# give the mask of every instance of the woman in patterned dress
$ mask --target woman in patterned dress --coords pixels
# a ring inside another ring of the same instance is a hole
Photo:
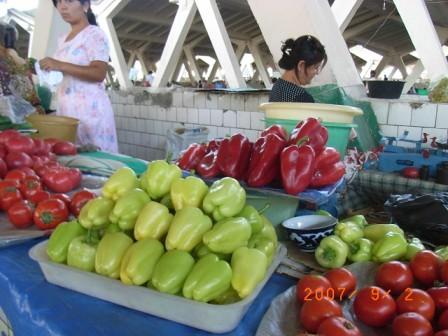
[[[53,58],[45,58],[40,61],[40,67],[47,71],[52,70],[63,72],[64,78],[57,91],[57,115],[73,117],[81,120],[78,128],[77,139],[78,144],[83,145],[92,144],[107,152],[118,152],[116,130],[112,107],[103,83],[106,75],[109,58],[109,51],[107,39],[103,31],[96,25],[96,21],[90,7],[90,0],[53,0],[54,5],[64,20],[71,25],[71,31],[59,40],[58,48]]]
[[[269,99],[270,102],[314,102],[313,97],[301,86],[310,84],[312,80],[321,70],[327,61],[327,56],[324,47],[317,38],[309,35],[299,37],[295,40],[291,39],[286,40],[282,46],[282,57],[279,62],[279,67],[285,70],[281,78],[276,81],[272,88]]]

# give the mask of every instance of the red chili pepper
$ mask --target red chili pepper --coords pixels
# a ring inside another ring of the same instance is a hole
[[[316,161],[315,166],[317,171],[329,165],[331,165],[339,161],[340,161],[340,154],[335,148],[331,147],[327,147],[316,157]]]
[[[345,164],[340,161],[333,164],[324,167],[320,170],[316,170],[312,179],[311,184],[312,187],[321,187],[333,184],[340,180],[344,176],[345,172]]]
[[[280,169],[283,187],[288,194],[296,195],[306,189],[310,184],[315,168],[315,153],[312,147],[308,145],[290,145],[283,150],[280,156]]]
[[[276,134],[271,133],[261,137],[255,142],[250,160],[249,168],[249,172],[247,180],[248,185],[254,187],[261,187],[270,183],[278,176],[279,170],[279,157],[286,144],[286,141]]]
[[[320,122],[318,119],[310,117],[298,123],[291,133],[288,143],[289,145],[296,144],[302,139],[308,136],[309,140],[305,144],[309,145],[315,150],[315,154],[318,155],[323,151],[328,140],[328,130],[320,124]]]
[[[237,133],[231,137],[223,140],[219,149],[217,161],[220,171],[226,176],[241,179],[247,173],[247,169],[249,162],[252,145],[247,137],[243,134]]]
[[[186,170],[192,170],[196,168],[201,159],[205,156],[207,147],[205,144],[200,144],[194,143],[190,144],[188,148],[182,152],[180,157],[177,162],[177,164],[181,169]]]
[[[279,136],[282,139],[286,141],[288,140],[288,136],[287,132],[281,125],[275,124],[267,128],[261,133],[260,137],[264,137],[269,134],[275,134]]]

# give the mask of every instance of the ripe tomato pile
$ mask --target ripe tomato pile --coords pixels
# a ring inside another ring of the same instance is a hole
[[[68,219],[70,212],[77,215],[82,204],[93,198],[94,194],[88,191],[82,191],[75,194],[71,199],[65,193],[72,191],[80,186],[82,177],[80,170],[75,168],[68,168],[61,165],[56,161],[57,155],[76,155],[76,146],[70,142],[53,139],[33,139],[14,130],[7,130],[0,133],[0,179],[0,205],[0,209],[6,212],[11,223],[18,228],[25,228],[34,224],[42,230],[52,229],[62,222]]]
[[[359,321],[368,326],[374,328],[390,327],[394,336],[424,336],[429,335],[448,336],[448,261],[443,262],[441,258],[431,251],[425,250],[416,254],[409,264],[396,261],[389,262],[381,265],[378,269],[375,276],[375,285],[362,288],[356,288],[356,278],[349,270],[342,268],[332,270],[322,275],[308,275],[299,280],[296,287],[296,297],[300,307],[298,319],[301,326],[309,333],[316,333],[322,336],[358,336],[362,334],[356,325],[351,321],[343,317],[340,301],[353,298],[353,311]]]

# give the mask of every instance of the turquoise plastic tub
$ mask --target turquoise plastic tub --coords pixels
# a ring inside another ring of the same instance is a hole
[[[349,136],[352,128],[356,128],[358,126],[355,124],[340,123],[330,122],[321,122],[327,128],[329,133],[329,137],[327,145],[335,148],[343,155],[345,154],[349,140]],[[266,118],[265,121],[266,127],[276,124],[283,126],[290,134],[294,128],[299,121],[297,120],[282,119]]]

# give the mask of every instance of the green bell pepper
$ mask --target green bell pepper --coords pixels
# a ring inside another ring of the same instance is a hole
[[[150,200],[149,196],[141,189],[137,188],[130,190],[120,197],[115,204],[114,207],[109,216],[110,223],[117,223],[121,230],[132,230],[134,227],[138,216],[143,207],[147,204]]]
[[[124,167],[117,170],[106,182],[103,187],[102,191],[102,195],[107,198],[111,199],[115,202],[117,200],[127,192],[139,186],[139,182],[135,173],[130,167]]]
[[[407,251],[407,241],[401,233],[389,232],[382,238],[375,243],[372,250],[372,260],[376,262],[385,263],[394,260],[398,260],[403,257],[404,257]]]
[[[199,208],[202,204],[204,198],[208,191],[208,187],[203,180],[197,177],[193,176],[189,176],[185,178],[178,178],[173,181],[170,192],[171,200],[175,210],[178,211],[187,206],[191,207],[195,207]]]
[[[134,243],[126,252],[121,263],[120,270],[120,280],[125,284],[132,285],[142,285],[150,280],[155,266],[158,261],[165,251],[162,243],[156,239],[148,238]]]
[[[229,264],[225,261],[221,260],[215,254],[208,254],[202,258],[196,263],[186,279],[183,288],[183,296],[201,302],[208,302],[220,296],[230,288],[232,276],[232,270]]]
[[[95,269],[96,273],[113,278],[118,279],[120,275],[120,265],[126,251],[132,245],[133,241],[129,236],[122,232],[117,232],[115,233],[108,233],[104,235],[100,242],[99,242],[95,259]]]
[[[315,214],[315,215],[319,215],[324,216],[333,217],[333,215],[327,211],[322,209],[320,209],[316,211]]]
[[[114,203],[111,199],[103,197],[99,197],[88,201],[82,208],[78,218],[80,224],[87,229],[93,228],[97,228],[97,229],[106,227],[109,223],[109,215],[114,207]]]
[[[59,263],[65,263],[67,259],[68,249],[71,241],[75,238],[84,235],[86,231],[79,223],[76,219],[75,221],[66,222],[59,224],[51,235],[47,247],[47,254],[52,261]]]
[[[364,234],[364,238],[366,238],[374,242],[376,242],[383,238],[387,233],[392,232],[399,233],[404,236],[404,232],[403,231],[398,225],[394,224],[371,224],[364,228],[363,232]]]
[[[425,250],[425,246],[422,243],[418,238],[415,237],[411,239],[408,244],[406,253],[404,259],[408,261],[411,261],[414,256],[419,252],[423,250]]]
[[[160,200],[166,195],[170,193],[171,185],[174,180],[182,177],[182,172],[180,168],[174,164],[170,164],[163,160],[157,160],[149,163],[147,170],[141,177],[141,184],[152,200]]]
[[[94,231],[88,230],[87,235],[74,238],[69,245],[67,257],[67,265],[89,272],[93,272],[95,268],[95,261],[98,243],[99,241],[98,231]]]
[[[170,194],[166,194],[159,202],[159,203],[165,206],[169,209],[170,212],[174,213],[174,206],[172,202],[171,196]]]
[[[362,238],[363,236],[363,231],[357,224],[350,222],[339,222],[335,227],[334,234],[341,238],[344,242],[349,244],[350,243],[354,242]]]
[[[206,214],[211,214],[216,221],[217,221],[237,215],[244,207],[246,199],[246,194],[244,190],[236,179],[228,177],[225,177],[214,182],[210,188],[208,193],[205,197],[203,203],[203,208]]]
[[[277,236],[276,231],[273,225],[266,216],[262,215],[261,215],[263,226],[262,230],[259,233],[255,234],[261,236],[259,237],[264,237],[274,242],[276,248],[278,244],[278,240]]]
[[[202,240],[203,242],[211,251],[225,254],[230,253],[243,246],[247,246],[248,241],[251,236],[251,227],[248,221],[243,217],[231,217],[220,221],[215,224],[212,229],[204,234]]]
[[[435,250],[435,253],[441,257],[443,261],[448,261],[448,246],[444,247],[442,247]]]
[[[211,303],[216,304],[222,305],[227,304],[231,304],[237,302],[241,300],[238,294],[233,287],[230,287],[229,289],[214,299]]]
[[[217,253],[212,251],[202,242],[195,247],[193,251],[193,255],[196,259],[200,259],[205,256],[209,254],[214,254],[218,256],[220,258],[218,259],[226,260],[230,260],[231,256],[231,254],[227,254]]]
[[[171,223],[165,242],[166,249],[169,250],[177,249],[189,252],[202,241],[203,235],[212,228],[212,220],[206,215],[204,215],[200,209],[191,207],[186,207],[176,213]]]
[[[360,239],[354,242],[349,245],[349,250],[348,259],[353,262],[360,262],[367,261],[371,260],[372,256],[372,252],[373,242],[367,239],[363,238]]]
[[[159,260],[154,269],[151,281],[150,283],[159,291],[165,293],[176,294],[180,292],[187,277],[195,264],[194,259],[188,252],[177,250],[173,250],[165,253]],[[151,287],[149,283],[147,287]]]
[[[359,226],[359,228],[363,229],[369,224],[363,215],[355,215],[344,219],[341,221],[339,222],[350,222],[355,224]]]
[[[257,285],[262,281],[265,276],[268,264],[267,263],[267,259],[264,253],[256,249],[244,247],[241,247],[234,251],[231,261],[232,275],[232,287],[237,291],[239,298],[244,298],[251,294]]]
[[[238,217],[244,217],[248,221],[251,226],[252,230],[252,234],[255,234],[261,231],[264,225],[263,226],[263,221],[259,212],[253,206],[246,204],[240,213],[235,216]]]
[[[270,265],[272,261],[274,254],[276,250],[276,243],[269,239],[260,235],[255,235],[250,238],[250,239],[247,246],[250,248],[254,248],[259,250],[265,254],[267,258],[267,264]]]
[[[322,266],[326,268],[337,268],[342,267],[345,263],[348,255],[349,249],[348,245],[340,238],[336,235],[332,235],[322,239],[319,245],[315,251],[315,257],[317,262]]]
[[[172,221],[173,215],[169,213],[169,211],[167,207],[159,203],[151,201],[147,204],[143,208],[138,216],[134,229],[134,235],[136,240],[141,240],[147,238],[152,238],[160,240],[168,231]]]

